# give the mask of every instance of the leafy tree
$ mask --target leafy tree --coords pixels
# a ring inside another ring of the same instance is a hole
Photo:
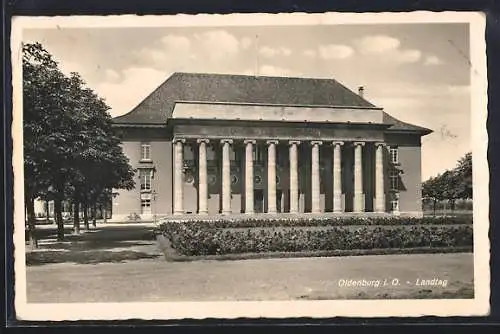
[[[65,198],[70,198],[74,206],[74,231],[79,232],[79,205],[83,206],[86,228],[88,226],[87,207],[92,204],[95,213],[96,204],[104,198],[109,198],[110,188],[129,189],[134,187],[133,177],[135,172],[130,166],[126,157],[123,153],[119,140],[113,131],[111,117],[107,111],[110,107],[88,87],[77,73],[73,73],[68,77],[61,72],[50,54],[38,43],[23,45],[23,93],[24,121],[25,199],[29,230],[34,230],[35,225],[34,208],[34,199],[40,196],[47,200],[53,200],[59,240],[64,239],[64,227],[62,217],[62,203]]]
[[[469,152],[457,162],[459,163],[455,169],[458,179],[457,186],[457,190],[459,194],[459,198],[464,199],[472,199],[472,156],[471,152]]]

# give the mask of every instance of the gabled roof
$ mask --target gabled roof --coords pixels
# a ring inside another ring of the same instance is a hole
[[[113,119],[115,124],[126,125],[164,125],[171,116],[176,101],[222,102],[233,103],[250,103],[254,104],[316,106],[345,107],[375,109],[380,109],[349,89],[333,79],[300,78],[257,76],[177,72],[172,75],[132,110],[126,114]],[[414,130],[423,129],[397,120],[389,116],[396,128]]]

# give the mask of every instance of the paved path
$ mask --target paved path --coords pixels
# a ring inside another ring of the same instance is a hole
[[[162,257],[143,259],[121,263],[77,264],[60,263],[27,267],[28,302],[98,302],[171,301],[260,300],[321,299],[356,298],[386,298],[391,297],[404,298],[410,294],[412,298],[431,293],[453,292],[466,287],[471,289],[473,278],[473,254],[434,254],[430,255],[401,255],[318,258],[270,259],[227,261],[165,262]],[[349,279],[370,281],[377,280],[391,282],[394,278],[399,280],[399,286],[359,287],[341,287],[342,282]],[[446,287],[424,287],[416,285],[416,279],[434,279],[448,280]]]

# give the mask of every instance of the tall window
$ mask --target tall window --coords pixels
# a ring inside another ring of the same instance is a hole
[[[389,171],[390,189],[393,190],[398,190],[399,171],[397,169],[393,168]]]
[[[391,146],[389,149],[390,159],[391,163],[395,164],[399,163],[398,149],[399,148],[395,146]]]
[[[151,147],[150,143],[142,143],[141,146],[141,160],[151,160]]]
[[[141,190],[151,190],[152,170],[150,169],[141,169],[139,170],[140,176],[140,180]]]

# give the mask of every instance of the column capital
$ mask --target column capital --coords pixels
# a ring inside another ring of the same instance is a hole
[[[184,138],[175,138],[172,140],[172,144],[173,142],[174,144],[178,142],[183,143],[187,142],[186,141],[186,139]]]
[[[375,145],[375,147],[380,147],[378,146],[385,147],[388,145],[384,142],[377,142],[373,145]]]
[[[335,146],[339,145],[337,146],[343,146],[344,144],[344,142],[342,141],[334,141],[330,144],[335,147]]]
[[[323,142],[322,141],[314,140],[309,143],[314,146],[315,145],[322,145]]]
[[[220,142],[222,144],[227,144],[225,143],[232,144],[233,142],[233,140],[231,139],[221,139]]]
[[[357,146],[365,146],[365,142],[361,141],[357,141],[352,143],[354,144],[352,145]]]
[[[198,144],[203,143],[207,144],[209,143],[209,139],[203,138],[199,138],[201,139],[197,139],[197,142]]]
[[[300,145],[301,142],[298,140],[291,140],[287,143],[289,143],[289,145]]]
[[[266,144],[270,145],[271,144],[277,144],[280,142],[277,140],[268,140],[267,139]]]
[[[256,140],[252,139],[246,139],[245,141],[244,139],[244,144],[251,144],[255,145],[256,144]]]

